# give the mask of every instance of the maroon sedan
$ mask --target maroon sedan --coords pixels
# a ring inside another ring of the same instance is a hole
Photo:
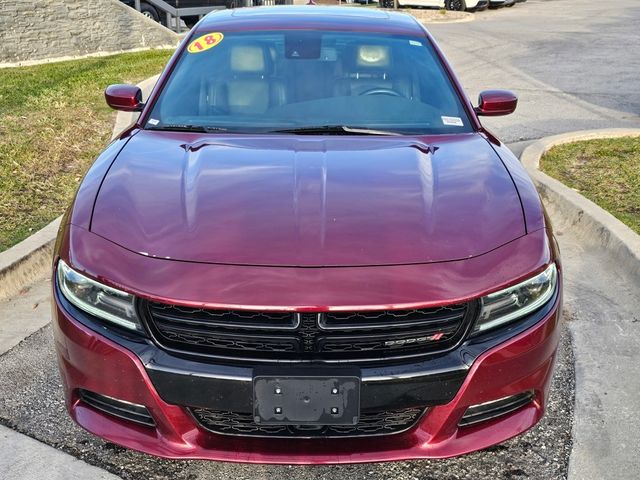
[[[164,457],[269,463],[346,463],[455,456],[487,447],[526,431],[543,416],[558,342],[561,304],[561,270],[556,243],[534,186],[513,154],[478,122],[478,116],[512,113],[517,97],[506,91],[485,91],[474,109],[434,41],[422,25],[409,15],[362,9],[307,7],[277,7],[216,12],[201,20],[173,56],[145,105],[136,86],[109,86],[106,101],[116,109],[142,112],[138,121],[114,140],[88,171],[63,222],[55,250],[53,308],[56,344],[69,413],[80,426],[116,444]]]

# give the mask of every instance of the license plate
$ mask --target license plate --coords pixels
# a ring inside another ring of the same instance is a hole
[[[360,406],[360,377],[356,375],[334,375],[330,376],[310,375],[285,376],[256,374],[253,380],[254,402],[254,419],[256,423],[267,425],[354,425],[358,422]]]

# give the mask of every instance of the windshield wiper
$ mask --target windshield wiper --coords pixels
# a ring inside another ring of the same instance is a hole
[[[320,126],[308,126],[274,130],[273,130],[268,133],[288,133],[306,135],[322,134],[335,135],[348,135],[352,134],[369,135],[377,135],[396,136],[401,135],[401,133],[388,131],[342,125],[324,125]]]
[[[197,125],[187,124],[161,124],[163,125],[151,126],[146,128],[150,130],[171,131],[179,131],[192,132],[205,133],[222,132],[226,132],[228,129],[220,127]]]

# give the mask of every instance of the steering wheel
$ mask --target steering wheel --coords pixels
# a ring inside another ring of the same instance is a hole
[[[396,91],[392,89],[388,88],[374,88],[367,90],[359,94],[360,96],[371,95],[386,95],[398,97],[403,97],[403,95]]]

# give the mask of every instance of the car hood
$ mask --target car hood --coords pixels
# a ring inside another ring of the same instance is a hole
[[[488,252],[526,233],[520,199],[508,172],[488,142],[477,133],[442,137],[429,144],[405,137],[342,136],[326,137],[292,136],[210,136],[162,132],[140,131],[131,138],[106,174],[95,203],[91,231],[139,254],[175,260],[228,264],[317,267],[390,265],[436,262],[468,258]]]

